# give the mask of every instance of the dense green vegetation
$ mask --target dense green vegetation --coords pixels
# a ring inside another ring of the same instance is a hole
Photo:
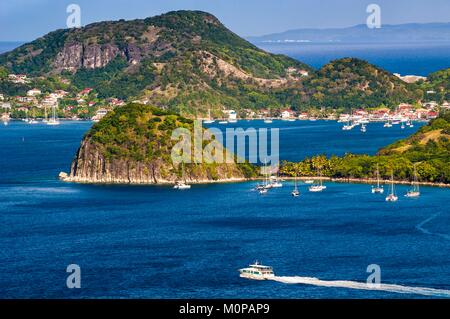
[[[58,30],[8,53],[0,55],[0,64],[11,72],[48,77],[51,73],[58,72],[73,83],[66,89],[74,93],[85,87],[93,87],[100,98],[115,97],[132,101],[139,99],[149,102],[154,105],[187,115],[205,115],[210,108],[215,116],[222,116],[221,109],[228,108],[239,110],[269,108],[279,109],[285,107],[301,110],[324,108],[347,109],[354,107],[375,107],[385,105],[393,108],[401,102],[415,102],[422,98],[425,90],[437,89],[440,100],[448,96],[448,70],[433,74],[430,82],[414,85],[406,84],[394,76],[364,61],[349,58],[333,61],[316,71],[307,65],[285,56],[270,54],[256,47],[227,29],[218,19],[208,13],[197,11],[177,11],[141,20],[104,22],[95,23],[79,29]],[[104,66],[94,69],[80,68],[73,73],[52,67],[59,52],[73,44],[81,44],[86,52],[96,51],[101,46],[115,47],[118,51],[116,58]],[[282,84],[271,85],[258,82],[259,78],[275,80],[284,79]],[[234,67],[247,76],[228,75],[224,69]],[[7,92],[20,93],[23,89],[15,87],[3,89]],[[309,71],[309,76],[301,78],[298,74],[299,70]],[[95,50],[86,50],[91,45],[98,45]],[[130,52],[134,52],[133,59]]]
[[[88,87],[95,88],[99,98],[105,98],[114,97],[122,99],[125,99],[138,96],[141,91],[148,85],[152,83],[155,77],[154,74],[154,68],[152,64],[144,62],[139,66],[139,70],[126,70],[128,66],[126,59],[118,57],[102,68],[92,69],[81,69],[72,76],[70,77],[72,80],[72,84],[79,90]]]
[[[150,163],[155,161],[159,161],[165,163],[170,166],[172,165],[171,153],[173,146],[178,142],[171,139],[173,130],[177,128],[185,128],[193,133],[193,121],[172,112],[159,109],[155,107],[141,104],[131,103],[107,114],[99,123],[96,123],[88,133],[86,137],[99,147],[106,159],[130,160],[143,163]],[[207,169],[210,173],[214,172],[217,166],[227,164],[218,164],[214,163],[210,164],[203,163],[201,164],[186,164],[186,170],[196,170]],[[257,171],[255,167],[248,163],[243,164],[237,164],[238,169],[247,177],[255,176]]]
[[[68,30],[57,30],[46,35],[30,43],[25,44],[15,50],[0,55],[0,66],[4,66],[14,73],[22,73],[33,76],[42,75],[52,71],[52,63],[58,53],[63,47],[66,41]]]
[[[392,171],[396,180],[408,180],[412,179],[415,163],[420,181],[450,183],[450,112],[447,112],[423,127],[409,138],[397,142],[380,150],[376,156],[346,154],[342,157],[333,156],[329,158],[321,155],[306,159],[300,163],[284,162],[281,169],[282,174],[289,176],[314,176],[320,171],[323,176],[338,178],[375,178],[377,164],[379,165],[380,173],[383,178],[389,178]]]
[[[348,109],[355,106],[364,108],[375,107],[382,105],[393,107],[403,102],[408,102],[412,103],[421,98],[422,92],[413,90],[413,86],[409,85],[391,74],[381,69],[377,68],[365,61],[352,58],[346,58],[333,61],[324,66],[317,72],[316,77],[311,77],[306,80],[304,84],[306,89],[309,93],[308,100],[310,105],[318,107],[343,107]]]
[[[427,94],[427,98],[441,103],[445,101],[450,101],[450,68],[446,68],[448,69],[441,70],[433,73],[428,76],[428,81],[419,83],[420,88],[425,92],[429,91],[433,91],[436,93]]]

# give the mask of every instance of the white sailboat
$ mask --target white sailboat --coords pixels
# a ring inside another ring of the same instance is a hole
[[[26,117],[23,119],[22,120],[27,123],[29,122],[28,113],[28,109],[26,109],[25,112]]]
[[[291,194],[293,197],[297,197],[300,196],[300,193],[298,189],[297,182],[297,175],[295,175],[294,184],[294,189],[291,193]]]
[[[347,124],[342,127],[342,130],[347,131],[352,130],[355,126],[354,120],[353,117],[353,113],[351,109],[351,114],[349,118],[348,119]]]
[[[8,113],[5,112],[2,116],[1,119],[4,125],[7,126],[9,123],[10,118]]]
[[[44,119],[42,121],[43,123],[47,123],[48,121],[48,116],[47,107],[45,106],[44,110],[45,114],[44,115]]]
[[[262,186],[259,190],[259,193],[261,194],[265,194],[269,191],[268,190],[273,188],[273,184],[269,181],[269,176],[268,178],[269,172],[267,165],[267,160],[265,160],[264,169],[264,176],[265,174],[264,182]]]
[[[346,131],[351,130],[355,127],[354,126],[350,120],[349,120],[346,125],[345,124],[342,128],[342,130]]]
[[[407,193],[405,196],[411,198],[416,198],[420,196],[420,192],[419,185],[417,177],[416,165],[414,165],[414,179],[412,183],[412,187]]]
[[[361,126],[361,130],[360,128],[361,132],[365,133],[367,130],[367,129],[365,124],[362,124]]]
[[[271,188],[282,188],[283,186],[284,185],[280,182],[279,178],[279,174],[277,172],[276,176],[271,176],[270,178],[270,182]]]
[[[396,202],[398,199],[398,198],[395,194],[395,188],[394,184],[393,171],[391,174],[391,190],[390,194],[386,197],[386,201],[392,202]]]
[[[312,185],[309,187],[309,191],[312,192],[321,192],[326,189],[326,186],[324,186],[322,180],[320,170],[319,171],[319,183],[317,184]]]
[[[56,106],[53,106],[52,109],[52,116],[50,120],[48,120],[47,125],[56,126],[54,125],[59,125],[60,123],[56,115]]]
[[[273,120],[271,118],[270,109],[268,115],[264,120],[264,123],[268,124],[273,123]]]
[[[379,166],[377,163],[377,186],[372,186],[372,193],[375,194],[382,194],[384,193],[384,189],[383,186],[380,185],[380,177],[379,170]]]

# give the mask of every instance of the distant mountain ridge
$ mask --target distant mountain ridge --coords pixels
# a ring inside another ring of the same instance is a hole
[[[378,29],[370,29],[364,24],[354,26],[345,28],[333,28],[319,29],[309,28],[289,30],[284,32],[260,36],[251,36],[246,39],[253,43],[270,42],[332,42],[355,43],[390,43],[436,41],[441,41],[450,42],[450,22],[448,23],[429,23],[423,24],[417,23],[413,23],[394,25],[383,25]]]

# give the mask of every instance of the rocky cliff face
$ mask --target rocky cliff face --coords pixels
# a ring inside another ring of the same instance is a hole
[[[87,138],[83,141],[71,166],[70,174],[61,176],[62,181],[81,183],[128,184],[173,184],[180,180],[192,183],[206,183],[236,181],[241,181],[246,179],[242,171],[234,164],[223,164],[215,165],[209,169],[198,165],[194,166],[186,165],[184,176],[179,176],[174,168],[171,164],[159,159],[149,162],[143,162],[126,159],[109,159],[105,157],[100,147]]]
[[[70,174],[60,174],[61,179],[70,182],[93,183],[134,184],[161,184],[174,183],[178,181],[186,181],[190,183],[207,183],[211,182],[244,180],[248,175],[248,169],[253,167],[247,165],[244,170],[242,164],[231,163],[197,164],[185,164],[183,170],[179,164],[174,165],[171,159],[171,151],[176,142],[171,139],[172,130],[181,127],[189,130],[193,128],[192,122],[180,116],[151,107],[139,104],[129,104],[109,114],[92,128],[84,138],[71,166]],[[223,153],[226,159],[231,155],[221,147],[215,150]]]
[[[100,45],[96,44],[86,45],[82,43],[74,43],[65,45],[61,52],[58,53],[53,64],[54,69],[58,71],[63,70],[69,70],[74,71],[83,68],[92,69],[104,67],[116,57],[119,55],[127,58],[129,62],[140,60],[139,51],[131,45],[130,47],[126,47],[122,50],[115,45],[111,44]]]

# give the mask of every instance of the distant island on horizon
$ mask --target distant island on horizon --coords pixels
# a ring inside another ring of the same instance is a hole
[[[445,23],[412,23],[393,25],[389,24],[383,25],[378,29],[370,29],[364,24],[341,28],[301,28],[289,30],[283,32],[270,34],[259,36],[248,36],[244,38],[253,43],[279,43],[307,43],[311,42],[318,43],[384,43],[439,42],[450,42],[450,22]]]

